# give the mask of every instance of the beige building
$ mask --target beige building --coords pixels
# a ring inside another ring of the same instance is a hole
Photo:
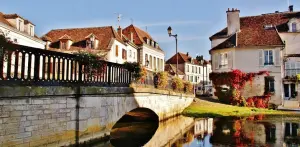
[[[273,13],[254,16],[240,17],[240,10],[234,9],[228,9],[227,14],[227,27],[210,37],[212,49],[210,51],[213,68],[212,67],[213,72],[219,72],[230,71],[237,68],[243,72],[249,73],[250,72],[269,71],[269,76],[259,76],[254,79],[252,86],[247,86],[243,94],[245,97],[260,96],[267,92],[272,94],[270,102],[280,106],[283,102],[282,97],[283,86],[282,85],[282,76],[281,72],[282,68],[282,60],[281,50],[284,49],[284,44],[279,35],[275,26],[283,24],[287,21],[284,17],[285,14],[291,12],[281,13]]]

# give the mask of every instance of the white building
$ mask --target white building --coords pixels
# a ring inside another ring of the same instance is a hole
[[[122,63],[126,62],[138,62],[138,55],[137,46],[131,42],[120,33],[120,30],[119,35],[111,25],[106,27],[79,28],[64,29],[60,29],[52,30],[43,36],[43,40],[47,41],[47,49],[57,51],[68,53],[74,53],[80,51],[87,51],[102,56],[106,60],[110,62],[123,64]]]
[[[177,54],[178,56],[178,68],[179,74],[181,73],[185,74],[181,77],[183,77],[183,79],[191,82],[194,84],[198,84],[203,82],[204,80],[205,85],[209,84],[210,82],[209,77],[209,73],[211,73],[211,66],[209,62],[205,60],[204,59],[204,64],[202,65],[194,58],[192,58],[187,52],[186,54],[178,52],[180,53]],[[176,73],[176,67],[177,59],[176,54],[171,57],[171,58],[166,61],[166,64],[171,65],[175,68],[171,70],[174,72],[174,69]],[[170,68],[166,69],[167,72],[172,73],[170,70]]]
[[[123,35],[127,37],[133,43],[138,46],[138,62],[145,66],[146,66],[147,70],[152,71],[164,71],[164,60],[165,56],[164,52],[160,47],[158,44],[148,33],[133,25],[131,25],[122,30]]]
[[[300,74],[300,24],[299,11],[297,12],[293,12],[293,6],[290,6],[290,12],[283,13],[286,17],[281,19],[285,20],[285,22],[277,26],[277,29],[281,38],[285,44],[285,49],[284,47],[282,51],[283,63],[282,73],[283,83],[283,107],[288,108],[299,108],[300,96],[296,94],[300,92],[300,87],[296,79],[297,74]]]
[[[11,41],[15,44],[37,48],[44,49],[45,47],[45,42],[35,35],[35,25],[28,20],[16,14],[4,14],[0,12],[0,33],[2,34]]]

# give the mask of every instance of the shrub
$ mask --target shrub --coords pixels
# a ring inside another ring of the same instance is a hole
[[[182,91],[184,87],[184,84],[182,79],[177,76],[175,76],[172,80],[172,84],[173,90],[180,91]]]
[[[158,86],[159,89],[165,89],[167,87],[168,83],[168,73],[166,72],[158,72],[157,75],[159,79]]]
[[[194,88],[193,84],[189,81],[185,81],[184,83],[185,89],[186,91],[184,92],[189,93],[194,93]]]
[[[140,80],[141,82],[145,82],[144,81],[146,77],[147,73],[146,69],[139,64],[140,63],[134,62],[125,62],[124,64],[124,68],[128,70],[130,73],[131,71],[133,75],[132,75],[137,81]]]

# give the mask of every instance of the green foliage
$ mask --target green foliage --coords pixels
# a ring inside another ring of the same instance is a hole
[[[146,69],[142,67],[139,63],[135,62],[125,62],[124,65],[125,69],[129,70],[128,71],[133,73],[133,77],[137,80],[142,80],[142,82],[145,78],[147,73]]]
[[[1,58],[4,54],[4,49],[6,49],[13,48],[12,43],[11,41],[7,40],[7,39],[4,35],[0,33],[0,56]],[[4,60],[7,60],[7,53],[6,56],[5,55]]]
[[[173,90],[180,91],[182,91],[184,87],[184,83],[182,79],[177,76],[175,76],[172,80],[172,84]]]
[[[96,55],[97,54],[91,54],[93,53],[78,51],[80,52],[75,53],[76,57],[77,55],[77,60],[78,60],[85,65],[84,66],[83,73],[87,74],[89,77],[93,77],[98,75],[99,74],[103,72],[106,72],[106,67],[107,67],[105,62],[101,62],[101,57]]]
[[[168,73],[166,72],[158,72],[157,74],[159,79],[158,86],[159,89],[165,89],[167,87],[168,83]]]
[[[185,81],[184,84],[184,86],[186,90],[185,92],[188,93],[193,93],[194,92],[194,88],[193,84],[189,81]]]
[[[203,60],[204,59],[203,55],[199,56],[196,56],[196,60],[200,63],[202,59]]]

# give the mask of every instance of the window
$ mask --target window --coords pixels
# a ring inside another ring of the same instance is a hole
[[[17,28],[21,31],[22,31],[23,21],[21,20],[19,20],[18,23],[19,28]]]
[[[187,72],[189,72],[189,65],[187,65]]]
[[[197,76],[195,76],[195,81],[197,84]]]
[[[146,53],[145,55],[145,66],[147,66],[148,59],[148,55]]]
[[[129,55],[130,59],[132,56],[132,52],[133,51],[129,50]]]
[[[135,59],[135,52],[133,52],[133,59]]]
[[[265,50],[264,53],[264,57],[265,61],[264,59],[264,65],[274,65],[273,58],[273,50]]]
[[[124,49],[122,49],[122,59],[126,60],[127,58],[127,51]]]
[[[61,49],[67,49],[66,44],[67,43],[62,41],[61,44]]]
[[[118,45],[116,45],[115,54],[116,57],[118,57]]]
[[[150,58],[149,64],[150,66],[148,67],[152,68],[152,64],[153,66],[152,61],[152,56],[150,54],[149,58]]]
[[[297,30],[296,23],[292,23],[292,32],[297,32]]]
[[[275,82],[274,77],[265,77],[265,93],[271,93],[275,92]]]
[[[295,75],[300,74],[300,62],[298,61],[299,62],[291,61],[287,61],[289,62],[285,62],[285,76],[290,76],[288,77],[297,76]]]
[[[31,36],[34,36],[33,30],[33,26],[30,25],[30,32],[29,32]]]
[[[220,63],[219,68],[224,68],[228,67],[228,54],[226,53],[222,53],[224,54],[220,54],[219,59],[220,57]]]
[[[194,66],[192,66],[192,73],[194,73]]]
[[[190,76],[190,81],[193,82],[193,76]]]
[[[87,48],[92,49],[94,49],[94,41],[88,40],[86,42],[87,46],[86,44]]]
[[[154,58],[154,62],[153,69],[157,69],[156,62],[157,64],[156,59],[156,57],[152,57]]]

